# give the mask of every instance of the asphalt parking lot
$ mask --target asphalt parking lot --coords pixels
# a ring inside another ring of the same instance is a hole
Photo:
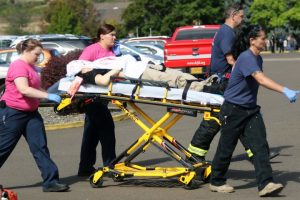
[[[61,181],[70,184],[72,191],[64,193],[42,193],[40,173],[31,155],[25,140],[22,138],[14,151],[0,171],[0,183],[18,193],[19,200],[55,200],[59,199],[86,200],[93,200],[97,199],[106,200],[118,199],[127,200],[140,200],[187,199],[191,200],[205,199],[210,200],[226,199],[230,200],[247,199],[259,199],[252,165],[246,159],[242,146],[239,144],[234,154],[228,175],[228,183],[236,187],[236,192],[231,194],[225,194],[213,193],[208,190],[208,184],[199,184],[199,188],[192,190],[186,190],[173,179],[161,180],[139,179],[129,179],[124,182],[118,183],[114,182],[108,177],[104,178],[103,188],[91,188],[87,179],[76,177],[79,159],[80,145],[82,134],[82,127],[48,131],[48,144],[53,159],[59,167]],[[278,199],[298,199],[300,176],[300,137],[299,133],[300,125],[300,96],[296,104],[290,104],[284,95],[261,88],[259,94],[258,101],[261,106],[267,129],[270,148],[279,151],[281,155],[271,160],[275,179],[286,186]],[[300,90],[300,54],[264,54],[264,71],[269,77],[290,88]],[[140,136],[143,132],[132,120],[123,120],[116,123],[117,152],[121,152]],[[196,118],[185,116],[168,132],[184,145],[188,145],[200,121],[200,115]],[[137,161],[151,165],[166,166],[173,165],[174,161],[160,151],[152,147],[149,151],[138,157]],[[144,111],[157,120],[165,112],[165,108],[146,105],[141,105]],[[211,146],[211,150],[207,156],[208,160],[212,159],[215,152],[218,137],[216,137]],[[100,157],[96,165],[101,166]]]

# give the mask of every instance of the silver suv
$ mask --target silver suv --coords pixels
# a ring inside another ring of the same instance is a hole
[[[9,47],[14,40],[17,39],[18,36],[16,35],[0,35],[0,49],[4,49],[9,48]]]
[[[11,48],[15,48],[18,43],[27,39],[32,38],[39,40],[42,44],[44,48],[49,49],[55,49],[62,55],[66,55],[67,53],[76,49],[82,49],[91,44],[92,40],[88,37],[84,36],[78,36],[71,34],[43,34],[41,35],[28,35],[20,36],[16,39],[13,42],[10,46]]]

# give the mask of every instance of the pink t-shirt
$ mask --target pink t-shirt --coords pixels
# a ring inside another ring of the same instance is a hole
[[[21,94],[18,90],[14,82],[15,79],[19,77],[24,77],[28,78],[28,82],[29,86],[34,88],[39,89],[41,84],[40,78],[38,74],[35,70],[34,66],[31,65],[27,63],[20,59],[18,59],[13,62],[12,62],[10,66],[6,77],[5,86],[6,87],[5,92],[1,99],[1,100],[5,100],[7,106],[8,106],[15,109],[25,111],[33,111],[37,109],[39,105],[39,100],[40,99],[27,97]]]
[[[95,43],[85,48],[79,58],[79,60],[95,61],[96,60],[100,58],[112,56],[116,56],[115,55],[112,51],[113,50],[108,50],[103,48],[99,43]]]

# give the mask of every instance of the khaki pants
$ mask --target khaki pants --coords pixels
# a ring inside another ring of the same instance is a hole
[[[170,87],[180,88],[184,88],[187,84],[187,80],[198,80],[193,75],[186,73],[184,73],[178,70],[167,68],[164,72],[160,71],[159,71],[161,67],[160,65],[148,65],[146,69],[142,75],[141,78],[142,79],[167,82],[168,83]],[[210,86],[214,77],[209,77],[209,78],[203,81],[195,81],[190,85],[190,89],[193,90],[198,91],[202,91],[204,86],[205,85]]]

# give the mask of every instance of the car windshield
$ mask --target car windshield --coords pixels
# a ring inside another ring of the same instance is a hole
[[[12,42],[12,40],[6,39],[8,40],[4,39],[2,40],[1,38],[0,43],[0,49],[4,49],[9,47]]]
[[[206,39],[212,39],[217,31],[219,29],[193,29],[189,30],[181,30],[177,35],[177,36],[175,40],[189,40]]]
[[[139,49],[133,46],[125,44],[123,44],[124,46],[132,51],[136,52],[134,53],[142,54],[146,55],[147,54],[143,52]]]
[[[91,44],[92,43],[88,40],[66,40],[65,42],[75,47],[82,49]]]

